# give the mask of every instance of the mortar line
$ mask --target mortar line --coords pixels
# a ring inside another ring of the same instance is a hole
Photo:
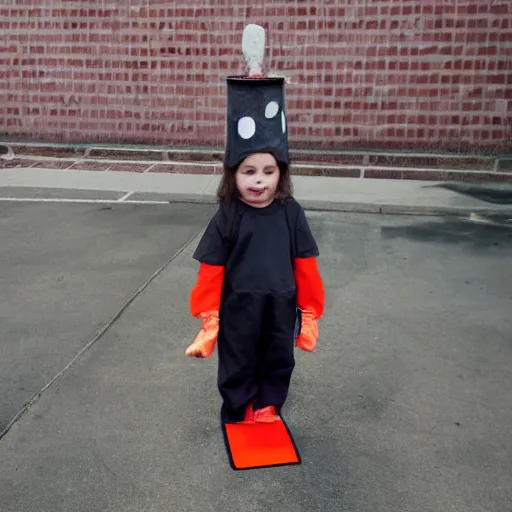
[[[153,163],[155,164],[149,166],[147,169],[142,172],[142,174],[145,174],[151,171],[151,169],[157,165],[157,163]]]
[[[120,199],[86,199],[74,198],[76,199],[68,198],[40,198],[28,197],[24,198],[16,197],[0,197],[0,202],[30,202],[53,203],[72,203],[95,204],[116,204],[120,202]],[[128,200],[121,201],[125,204],[169,204],[171,200]],[[174,202],[184,202],[182,201],[171,201]]]
[[[124,202],[127,199],[132,195],[133,195],[135,191],[131,191],[127,193],[117,200],[120,202]]]
[[[203,227],[197,232],[162,265],[156,270],[144,284],[140,286],[132,296],[128,300],[82,349],[78,352],[66,366],[59,372],[39,391],[34,395],[30,401],[25,404],[11,420],[0,434],[0,441],[10,430],[41,397],[45,391],[49,389],[57,380],[65,375],[68,371],[83,355],[89,351],[96,342],[102,338],[135,300],[149,285],[153,280],[168,267],[203,231]]]
[[[38,162],[47,162],[60,161],[76,163],[79,161],[82,162],[90,162],[128,164],[144,164],[153,166],[170,164],[174,165],[205,166],[211,166],[219,163],[216,161],[208,161],[210,162],[200,161],[197,162],[192,159],[184,161],[182,160],[160,160],[128,159],[102,158],[81,156],[83,157],[58,157],[44,156],[26,155],[22,153],[18,153],[16,158]]]

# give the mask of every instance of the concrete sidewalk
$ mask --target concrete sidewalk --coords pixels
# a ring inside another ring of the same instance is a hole
[[[293,176],[295,197],[309,210],[430,215],[460,214],[512,214],[512,184],[443,182],[433,182],[401,180]],[[175,202],[212,203],[216,201],[215,193],[221,176],[208,174],[178,174],[142,173],[118,171],[93,171],[22,168],[0,170],[0,200],[16,200],[29,201],[34,200],[90,202],[141,202],[164,203]]]
[[[308,211],[310,225],[321,250],[319,262],[326,289],[326,311],[321,323],[318,349],[312,354],[295,352],[297,364],[284,414],[302,457],[303,465],[237,472],[230,469],[219,422],[220,399],[216,387],[217,354],[204,361],[186,358],[184,352],[200,325],[189,313],[188,298],[198,274],[192,255],[213,207],[192,205],[4,203],[0,203],[0,239],[3,245],[0,272],[0,372],[1,399],[14,405],[3,411],[6,418],[44,386],[43,390],[0,441],[0,511],[5,512],[408,512],[510,512],[512,471],[512,356],[511,293],[512,230],[455,217],[388,216]],[[98,195],[116,197],[117,192],[98,191]]]

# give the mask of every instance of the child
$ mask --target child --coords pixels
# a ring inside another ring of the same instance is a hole
[[[218,386],[223,402],[221,414],[224,422],[276,421],[286,399],[294,366],[294,345],[306,351],[314,351],[318,336],[317,320],[322,316],[324,307],[324,291],[316,260],[319,253],[302,208],[292,197],[282,79],[228,78],[228,132],[224,171],[218,193],[220,207],[210,222],[194,254],[194,258],[200,262],[198,280],[190,295],[191,314],[202,319],[202,327],[193,343],[186,350],[187,356],[210,357],[217,343],[219,356]]]

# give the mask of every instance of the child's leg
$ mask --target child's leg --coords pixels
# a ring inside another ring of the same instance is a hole
[[[258,371],[259,389],[258,395],[254,405],[255,410],[271,405],[275,406],[278,411],[285,402],[287,397],[291,378],[295,364],[294,354],[295,336],[295,329],[297,314],[295,293],[290,295],[270,296],[265,310],[264,329],[262,334],[263,350]]]
[[[257,364],[261,333],[262,320],[265,304],[265,296],[257,294],[230,292],[223,300],[220,318],[220,327],[218,339],[219,366],[218,371],[218,387],[223,400],[222,416],[227,421],[243,421],[246,407],[257,397],[258,385],[255,374]]]

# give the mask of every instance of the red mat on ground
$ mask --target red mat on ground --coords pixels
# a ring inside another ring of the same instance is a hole
[[[300,456],[292,436],[284,421],[281,417],[280,420],[270,423],[249,423],[223,424],[224,437],[232,469],[236,470],[251,469],[294,464],[301,464]]]

